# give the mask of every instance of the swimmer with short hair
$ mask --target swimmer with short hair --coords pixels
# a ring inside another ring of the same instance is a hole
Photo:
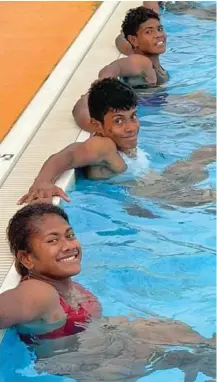
[[[168,73],[161,67],[159,59],[160,55],[166,51],[166,35],[160,20],[159,14],[150,9],[141,6],[128,11],[122,24],[123,35],[128,42],[132,50],[131,54],[127,57],[118,59],[105,67],[99,72],[99,79],[102,79],[106,77],[119,77],[129,84],[133,87],[151,87],[160,85],[164,83],[168,80]],[[118,43],[120,52],[126,54],[120,46]]]
[[[131,181],[127,180],[130,193],[140,196],[168,202],[175,205],[192,206],[215,201],[215,192],[212,188],[207,190],[193,188],[194,183],[201,181],[207,177],[207,173],[204,168],[208,164],[215,161],[215,145],[202,147],[194,152],[188,160],[177,162],[170,166],[160,175],[149,170],[147,157],[143,158],[143,163],[139,159],[137,145],[139,129],[139,122],[137,114],[137,96],[131,87],[114,78],[107,78],[100,81],[94,82],[90,88],[87,105],[85,100],[81,99],[81,103],[77,104],[74,111],[75,120],[82,129],[89,126],[93,134],[84,142],[71,144],[59,152],[51,156],[44,164],[30,189],[20,200],[19,204],[26,203],[52,201],[52,196],[58,196],[69,202],[68,196],[54,183],[64,171],[71,169],[80,169],[87,178],[92,180],[115,179],[120,183],[127,182],[119,175],[128,173],[132,180],[135,171],[137,175],[135,180]],[[138,175],[137,169],[141,169]]]
[[[147,9],[149,9],[155,12],[160,16],[160,10],[172,12],[176,14],[186,14],[194,16],[200,19],[209,20],[216,20],[216,4],[207,5],[205,6],[201,4],[197,1],[158,1],[160,2],[154,1],[144,1],[143,6]],[[134,53],[134,48],[128,38],[124,33],[122,28],[120,35],[118,35],[115,41],[116,46],[119,51],[124,55],[128,56]]]

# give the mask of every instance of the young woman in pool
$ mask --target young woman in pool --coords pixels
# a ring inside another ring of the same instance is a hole
[[[56,206],[45,204],[35,204],[24,207],[16,213],[9,223],[8,230],[8,238],[11,250],[15,256],[15,265],[21,276],[21,283],[14,289],[6,291],[0,295],[0,328],[6,328],[15,325],[20,336],[36,353],[38,358],[36,366],[38,370],[60,375],[68,375],[83,381],[100,381],[104,375],[107,381],[114,380],[114,374],[119,381],[124,376],[128,375],[130,382],[136,381],[141,376],[145,374],[144,364],[155,360],[155,364],[160,361],[161,367],[171,367],[180,364],[180,351],[176,355],[175,359],[169,355],[165,364],[163,354],[174,345],[181,345],[192,346],[201,358],[201,350],[197,347],[201,344],[210,351],[214,345],[214,339],[207,339],[180,322],[171,320],[147,319],[140,318],[134,321],[129,321],[126,317],[100,318],[101,310],[100,304],[95,296],[77,283],[73,282],[70,278],[80,272],[81,248],[69,223],[68,217],[64,211]],[[185,350],[185,357],[190,355]]]

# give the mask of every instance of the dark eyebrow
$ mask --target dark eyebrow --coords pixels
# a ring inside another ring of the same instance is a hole
[[[125,115],[123,114],[115,114],[111,117],[114,118],[119,117],[123,117]]]
[[[52,232],[49,232],[45,235],[42,237],[45,238],[50,235],[57,236],[59,236],[59,234],[60,233],[56,232],[50,231]],[[64,232],[67,233],[71,231],[72,231],[74,235],[74,232],[72,228],[73,227],[70,227]]]
[[[74,235],[74,232],[72,228],[73,227],[69,227],[66,231],[66,233],[70,232],[71,231]]]
[[[125,115],[124,114],[120,114],[118,113],[114,115],[113,114],[112,119],[115,118],[120,117],[124,117],[125,119]],[[132,110],[131,115],[136,114],[137,110],[137,108],[136,108]],[[126,109],[125,111],[127,111]]]
[[[60,234],[56,232],[51,232],[53,231],[49,232],[42,237],[45,238],[50,235],[57,236]]]
[[[155,29],[157,27],[163,27],[163,25],[161,24],[160,24],[155,27],[149,26],[145,27],[147,26],[143,26],[141,29],[143,30],[150,29]]]

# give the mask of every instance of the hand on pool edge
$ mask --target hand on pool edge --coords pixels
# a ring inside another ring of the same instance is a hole
[[[50,182],[46,182],[42,181],[44,182],[36,182],[32,185],[27,193],[18,200],[17,204],[20,205],[24,204],[24,203],[28,204],[37,203],[52,203],[52,200],[54,196],[59,197],[64,200],[68,202],[72,201],[71,200],[65,192],[59,187]]]

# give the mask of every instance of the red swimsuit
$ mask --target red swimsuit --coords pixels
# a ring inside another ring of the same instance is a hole
[[[82,293],[85,297],[85,301],[78,305],[77,309],[73,308],[68,304],[64,298],[60,296],[60,303],[66,314],[66,322],[63,326],[48,333],[39,335],[32,335],[20,334],[20,339],[29,344],[34,342],[34,344],[37,340],[50,339],[56,339],[62,337],[69,336],[80,332],[85,330],[85,326],[83,324],[87,323],[93,318],[99,318],[101,314],[101,307],[99,302],[95,296],[90,292],[79,284],[74,282],[73,282],[77,290]]]

